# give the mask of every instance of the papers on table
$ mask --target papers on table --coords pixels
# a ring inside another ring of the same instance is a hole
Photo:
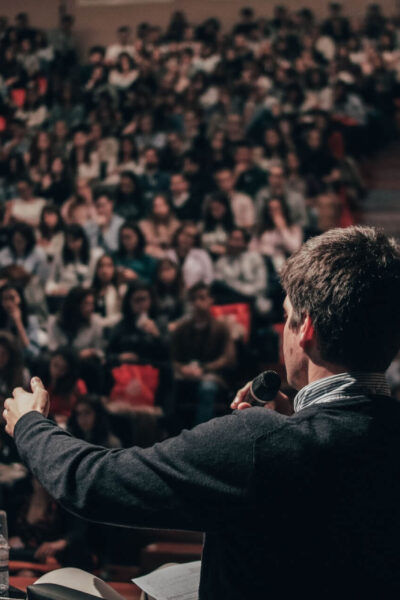
[[[161,568],[147,575],[132,579],[134,583],[155,600],[198,600],[198,590],[199,586],[201,561],[186,563]]]

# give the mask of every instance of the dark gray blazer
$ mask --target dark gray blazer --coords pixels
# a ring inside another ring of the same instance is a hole
[[[202,530],[206,533],[199,598],[217,600],[308,597],[313,598],[386,598],[400,595],[400,404],[387,397],[360,398],[308,407],[290,418],[261,408],[253,408],[211,421],[148,449],[139,448],[108,450],[77,440],[37,413],[31,412],[20,419],[15,430],[17,448],[23,460],[53,496],[71,511],[88,519],[128,526]]]

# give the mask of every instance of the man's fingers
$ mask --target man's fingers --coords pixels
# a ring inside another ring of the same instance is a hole
[[[237,409],[240,403],[244,400],[251,385],[251,382],[248,382],[245,386],[238,390],[238,391],[232,403],[231,404],[231,408],[233,409]]]
[[[45,409],[48,403],[48,393],[45,388],[40,378],[38,377],[33,377],[31,380],[31,390],[32,388],[34,398],[38,401],[41,409]]]
[[[238,410],[242,410],[246,409],[251,408],[251,404],[250,404],[246,402],[241,402],[237,407]]]
[[[45,391],[46,391],[42,382],[40,378],[38,377],[33,377],[31,380],[31,388],[34,393],[39,393]]]
[[[14,398],[16,398],[16,396],[22,393],[24,393],[24,391],[22,387],[17,387],[13,389],[12,393]]]

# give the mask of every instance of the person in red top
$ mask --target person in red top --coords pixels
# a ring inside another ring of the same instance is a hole
[[[53,352],[50,359],[46,380],[52,404],[52,413],[58,423],[66,423],[78,398],[87,394],[87,388],[85,382],[78,377],[78,360],[75,354],[69,348],[60,348]]]

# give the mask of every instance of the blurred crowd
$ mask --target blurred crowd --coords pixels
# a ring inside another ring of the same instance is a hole
[[[349,19],[339,3],[331,3],[328,17],[320,22],[309,8],[292,11],[277,5],[271,19],[244,7],[230,32],[215,17],[194,25],[182,11],[175,13],[166,29],[142,22],[134,33],[127,23],[118,28],[114,44],[92,46],[84,58],[77,51],[74,17],[65,13],[56,31],[34,29],[27,14],[19,13],[12,24],[0,17],[0,395],[4,400],[15,386],[28,386],[30,374],[40,374],[50,392],[52,416],[74,435],[110,447],[149,443],[227,411],[231,390],[266,364],[279,363],[279,325],[282,320],[279,274],[288,257],[310,236],[356,222],[366,192],[358,164],[394,138],[400,126],[400,43],[398,22],[373,3],[357,19]],[[39,561],[53,555],[70,565],[71,547],[81,566],[89,558],[80,555],[82,528],[69,526],[35,480],[11,518],[12,545],[15,552]],[[3,504],[7,505],[8,491],[24,477],[11,443],[2,432],[1,473]]]

